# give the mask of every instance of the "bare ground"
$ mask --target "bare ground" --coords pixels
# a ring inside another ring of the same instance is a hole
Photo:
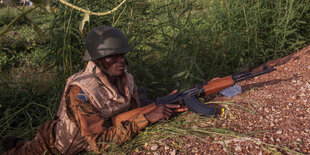
[[[224,114],[215,119],[207,120],[199,120],[199,122],[190,126],[184,126],[184,128],[190,128],[196,131],[206,131],[211,132],[213,128],[227,130],[216,134],[204,135],[202,139],[194,135],[179,136],[176,138],[167,138],[161,141],[153,142],[137,150],[132,154],[224,154],[310,154],[310,45],[300,51],[283,58],[267,62],[267,65],[274,66],[277,70],[250,80],[237,83],[243,88],[243,93],[231,98],[227,98],[223,96],[218,96],[211,102],[218,102],[218,104],[225,108]],[[263,67],[260,67],[253,70],[258,71]],[[194,115],[190,113],[187,115]]]

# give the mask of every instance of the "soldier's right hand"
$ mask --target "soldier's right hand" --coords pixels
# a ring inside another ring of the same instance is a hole
[[[180,105],[174,104],[167,104],[165,105],[158,105],[156,108],[149,112],[144,115],[148,121],[152,122],[150,123],[155,123],[162,119],[164,119],[168,120],[174,113],[179,112],[187,111],[189,109],[185,107],[180,107]]]

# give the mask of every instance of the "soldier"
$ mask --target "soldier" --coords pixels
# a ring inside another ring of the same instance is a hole
[[[55,154],[59,153],[64,154],[76,154],[82,152],[89,152],[93,151],[99,153],[105,150],[115,144],[120,145],[130,140],[142,130],[151,123],[155,123],[162,119],[169,119],[173,113],[186,111],[188,109],[177,105],[160,105],[151,111],[144,114],[138,114],[134,119],[123,121],[118,125],[112,124],[112,117],[139,107],[139,102],[137,98],[137,94],[134,88],[134,83],[132,75],[125,70],[126,63],[125,54],[129,52],[130,48],[127,40],[125,36],[119,29],[108,26],[94,28],[87,36],[85,43],[85,54],[83,60],[88,61],[87,66],[81,71],[68,78],[57,114],[52,120],[45,123],[38,129],[36,137],[32,141],[24,142],[20,139],[8,136],[2,138],[2,143],[8,151],[3,154]]]

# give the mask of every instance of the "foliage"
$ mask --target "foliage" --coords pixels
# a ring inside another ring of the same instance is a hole
[[[7,4],[1,3],[0,4],[0,9],[7,7]]]
[[[12,7],[6,7],[1,9],[0,10],[0,27],[4,26],[10,22],[17,16],[19,11],[16,9]],[[27,23],[25,19],[26,18],[22,18],[16,22],[15,25],[22,25]]]
[[[57,107],[59,94],[58,90],[62,88],[59,87],[60,82],[56,79],[52,72],[43,74],[41,69],[35,68],[26,67],[24,68],[12,69],[9,74],[1,74],[1,78],[0,89],[2,93],[0,95],[0,108],[2,112],[0,116],[1,135],[8,134],[14,135],[30,139],[35,134],[37,127],[52,117]]]
[[[42,37],[38,36],[38,34],[35,29],[34,23],[39,24],[41,31],[46,31],[49,25],[49,20],[50,22],[52,16],[46,14],[40,10],[35,10],[24,17],[26,18],[21,18],[14,24],[9,33],[0,37],[0,54],[3,56],[0,61],[0,70],[9,70],[13,67],[23,66],[21,65],[25,63],[24,58],[29,54],[31,55],[33,51],[42,51],[43,48],[48,50],[46,45],[48,40],[42,40]],[[5,18],[9,21],[1,20],[0,23],[5,24],[9,23],[13,19],[21,12],[22,7],[18,8],[7,7],[7,8],[0,9],[0,18]],[[34,18],[34,20],[30,20],[28,17]],[[46,53],[42,52],[41,55],[46,55]]]
[[[20,0],[8,0],[8,5],[12,6],[16,6],[20,5]]]
[[[83,43],[86,33],[94,27],[104,25],[112,25],[122,29],[126,34],[133,50],[127,55],[131,71],[134,75],[138,86],[147,87],[153,97],[163,95],[176,88],[183,89],[217,76],[222,76],[239,71],[247,70],[269,60],[286,55],[304,46],[307,42],[309,31],[305,29],[309,17],[306,13],[309,8],[308,2],[282,1],[267,2],[263,1],[209,1],[205,2],[199,1],[162,1],[148,2],[136,0],[128,2],[116,12],[109,16],[90,16],[90,20],[85,24],[85,28],[81,33],[78,26],[83,19],[84,14],[55,2],[54,7],[58,10],[55,16],[53,38],[65,38],[55,40],[56,52],[50,54],[55,59],[56,65],[66,76],[70,75],[80,69],[83,52]],[[97,12],[103,12],[116,6],[121,1],[77,1],[71,0],[70,3]]]
[[[9,134],[28,138],[33,137],[35,130],[40,124],[49,119],[54,115],[61,97],[66,78],[84,67],[86,63],[81,60],[84,52],[84,39],[87,33],[94,27],[105,25],[111,25],[119,28],[127,35],[132,51],[127,55],[130,71],[134,75],[137,87],[143,86],[147,88],[152,98],[164,95],[174,89],[182,90],[215,77],[219,77],[243,70],[248,70],[269,60],[289,54],[309,44],[310,25],[309,2],[289,0],[265,1],[255,0],[251,1],[239,0],[231,1],[225,0],[211,1],[199,0],[166,1],[150,0],[129,0],[117,11],[105,16],[90,16],[89,20],[84,20],[85,14],[64,5],[57,1],[51,1],[52,12],[47,14],[39,10],[35,10],[17,21],[5,36],[0,38],[0,63],[1,73],[0,92],[5,92],[0,94],[1,128],[0,135]],[[66,0],[71,3],[82,8],[96,12],[104,12],[110,10],[119,4],[121,0],[114,1],[110,0]],[[21,12],[17,9],[5,9],[0,9],[0,31]],[[35,23],[40,29],[39,33],[28,23]],[[127,149],[132,146],[139,147],[131,143],[123,147]],[[83,29],[79,26],[84,23]]]
[[[50,119],[55,112],[59,101],[59,92],[62,88],[62,82],[58,79],[56,77],[55,71],[51,70],[46,71],[45,63],[46,56],[51,48],[49,47],[48,42],[43,42],[34,29],[32,24],[29,24],[29,20],[21,17],[21,21],[18,21],[13,25],[10,32],[0,37],[0,90],[0,109],[1,113],[0,116],[1,136],[8,134],[22,137],[27,139],[31,139],[35,133],[38,126],[44,122]],[[51,20],[50,15],[44,13],[39,10],[35,10],[26,16],[34,18],[33,22],[38,23],[40,27],[43,31],[46,31]],[[21,8],[5,8],[0,10],[1,13],[8,11],[8,10],[15,15],[19,14]],[[3,152],[3,148],[1,147],[0,152]],[[21,23],[22,21],[27,23]]]

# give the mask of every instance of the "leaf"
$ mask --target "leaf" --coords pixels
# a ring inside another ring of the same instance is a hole
[[[115,26],[119,20],[121,16],[122,16],[125,11],[127,7],[127,6],[126,4],[122,11],[119,15],[116,21],[114,22],[113,22],[112,26],[115,27]]]
[[[192,3],[191,3],[178,15],[178,19],[177,20],[181,19],[181,17],[185,15],[185,14],[189,12],[189,14],[192,9]]]
[[[286,34],[284,35],[288,36],[295,33],[297,30],[298,29],[294,29],[286,31]]]
[[[176,75],[172,76],[172,78],[177,78],[182,76],[185,75],[186,71],[182,71],[184,72],[177,73]]]
[[[85,34],[83,32],[83,31],[85,23],[90,21],[90,15],[88,13],[84,13],[84,16],[82,20],[79,25],[79,30],[81,35]]]
[[[43,32],[39,26],[33,21],[26,16],[24,16],[25,19],[30,23],[31,23],[32,26],[34,30],[37,34],[43,43],[45,40],[44,33]]]
[[[45,4],[45,0],[31,0],[31,2],[33,2],[35,4]]]
[[[48,5],[43,4],[45,5],[39,5],[39,8],[45,12],[45,13],[49,13],[50,12],[46,9],[48,9],[47,6]]]
[[[171,12],[170,8],[167,8],[167,12],[169,20],[172,24],[171,26],[175,25],[175,20]]]
[[[145,76],[152,80],[152,81],[155,80],[155,76],[151,73],[153,72],[147,71],[145,71]]]
[[[201,77],[205,77],[205,75],[197,63],[194,64],[197,70]]]
[[[45,40],[45,36],[44,38],[43,32],[39,27],[38,25],[34,24],[32,24],[34,30],[37,34],[43,43]]]
[[[205,82],[207,80],[198,76],[189,75],[191,78],[196,80],[200,82]]]
[[[74,28],[71,28],[71,30],[70,34],[74,36],[78,41],[79,39],[80,44],[82,40],[82,39],[84,36],[79,35],[80,31]]]
[[[53,12],[54,9],[53,8],[50,4],[50,0],[46,0],[46,3],[45,7],[48,12]]]
[[[159,51],[165,51],[165,47],[162,46],[158,43],[146,43],[146,46],[148,46],[152,48],[152,50],[156,50],[155,49]]]
[[[302,24],[307,24],[307,22],[299,20],[296,22]]]

